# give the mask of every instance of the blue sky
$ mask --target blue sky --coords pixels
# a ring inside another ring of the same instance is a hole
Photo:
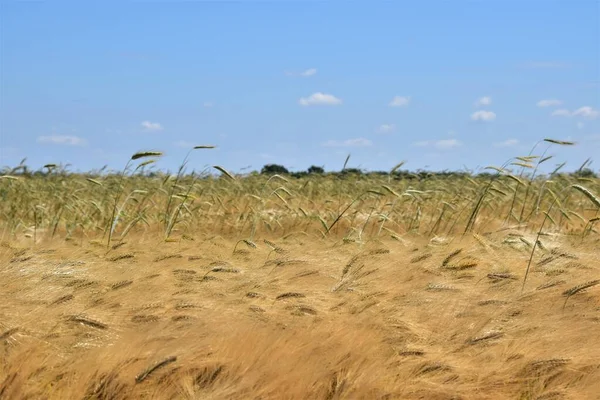
[[[347,154],[352,155],[348,166],[385,171],[404,159],[408,169],[461,169],[502,163],[511,156],[526,155],[535,142],[545,137],[578,141],[578,147],[555,149],[550,152],[573,169],[600,151],[600,6],[596,0],[378,1],[108,1],[0,1],[0,166],[17,164],[25,156],[33,168],[48,163],[70,163],[75,171],[102,167],[121,168],[134,151],[152,149],[166,152],[158,167],[175,170],[190,146],[212,144],[219,149],[198,151],[191,158],[192,169],[217,164],[236,172],[248,167],[258,170],[266,163],[280,163],[293,170],[303,170],[314,164],[339,171]]]

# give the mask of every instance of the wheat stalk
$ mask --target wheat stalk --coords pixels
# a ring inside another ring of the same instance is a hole
[[[178,360],[176,356],[170,356],[159,362],[153,365],[148,367],[135,377],[135,382],[139,384],[147,379],[152,373],[161,368]]]
[[[600,198],[596,197],[590,190],[580,185],[572,185],[571,187],[577,190],[585,195],[593,204],[599,208],[600,208]]]
[[[585,290],[592,287],[600,284],[600,280],[592,280],[594,281],[589,281],[576,286],[564,291],[562,295],[566,297],[564,304],[563,305],[563,309],[564,309],[569,298],[574,295],[580,293]]]

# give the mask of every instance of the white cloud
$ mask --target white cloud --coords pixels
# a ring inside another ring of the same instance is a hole
[[[142,127],[147,131],[158,131],[163,130],[163,128],[161,124],[157,122],[143,121],[141,124]]]
[[[422,147],[434,147],[441,150],[450,149],[461,146],[461,144],[458,140],[454,139],[443,139],[441,140],[435,140],[421,141],[414,143],[415,146]]]
[[[580,116],[589,119],[596,119],[600,114],[599,110],[596,110],[589,106],[584,106],[572,112],[573,117],[574,116]]]
[[[379,132],[382,133],[390,133],[394,131],[396,127],[394,124],[382,124],[378,129]]]
[[[493,121],[496,119],[496,115],[493,111],[479,110],[481,111],[477,111],[471,115],[471,119],[475,121]]]
[[[515,146],[519,144],[519,140],[515,139],[509,139],[502,142],[493,143],[495,144],[493,145],[496,147],[511,147]]]
[[[585,125],[583,122],[578,122],[576,126],[577,126],[578,129],[583,129]]]
[[[203,107],[208,108],[213,107],[214,104],[211,102],[207,102],[209,101],[203,103]]]
[[[448,149],[460,146],[461,144],[458,140],[454,139],[446,139],[442,140],[439,140],[434,143],[434,146],[439,149]]]
[[[483,96],[485,97],[482,97],[476,101],[475,106],[477,106],[477,107],[490,105],[492,102],[492,101],[491,97],[487,96]]]
[[[410,97],[400,96],[395,96],[391,101],[389,104],[390,107],[403,107],[409,105],[411,99]]]
[[[316,92],[308,97],[304,97],[299,99],[299,104],[303,106],[320,105],[338,105],[342,103],[342,100],[330,94],[320,93],[322,92]]]
[[[580,117],[588,119],[595,119],[600,116],[600,112],[589,106],[584,106],[571,112],[566,109],[559,109],[554,111],[551,115],[553,116],[576,117]]]
[[[545,100],[540,100],[537,104],[538,107],[552,107],[562,105],[562,101],[555,99],[543,99]]]
[[[36,140],[40,143],[44,143],[64,145],[73,146],[82,146],[86,144],[85,140],[76,136],[58,135],[51,135],[47,136],[39,136]]]
[[[315,68],[310,68],[300,73],[301,76],[305,77],[309,77],[314,75],[317,73],[317,69]]]
[[[355,139],[350,139],[342,141],[330,140],[322,144],[322,146],[327,147],[367,147],[372,146],[372,142],[370,140],[363,138],[353,138]]]

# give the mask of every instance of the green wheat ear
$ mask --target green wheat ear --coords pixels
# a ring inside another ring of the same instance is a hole
[[[569,141],[564,141],[552,139],[547,138],[542,141],[559,145],[574,145],[577,143]]]
[[[102,183],[100,181],[90,178],[86,178],[86,181],[90,182],[96,185],[102,186]]]
[[[138,168],[142,168],[141,167],[155,163],[157,161],[154,159],[149,159],[151,160],[147,160],[142,162],[138,165]]]
[[[136,160],[141,158],[150,157],[159,157],[163,155],[163,152],[153,151],[146,151],[144,152],[138,152],[132,155],[131,160]]]
[[[390,171],[390,175],[392,175],[407,162],[405,161],[401,161],[401,162],[395,165]]]
[[[212,167],[216,169],[219,171],[229,178],[233,180],[235,180],[235,178],[232,174],[222,167],[217,165]]]

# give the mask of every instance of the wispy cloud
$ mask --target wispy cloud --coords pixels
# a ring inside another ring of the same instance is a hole
[[[383,133],[390,133],[394,131],[395,131],[396,127],[394,124],[383,124],[379,126],[378,131],[378,132]]]
[[[309,77],[317,74],[317,69],[315,68],[310,68],[300,73],[301,76],[305,77]]]
[[[598,118],[600,115],[600,111],[597,110],[589,106],[584,106],[572,111],[565,109],[560,109],[556,110],[551,114],[552,116],[575,117],[580,117],[592,120]]]
[[[159,123],[157,122],[143,121],[141,124],[142,128],[147,131],[159,131],[163,130],[163,126]]]
[[[582,122],[578,122],[576,125],[578,129],[583,129],[585,126],[586,125]]]
[[[368,139],[364,138],[353,138],[355,139],[350,139],[342,141],[330,140],[322,144],[322,146],[327,147],[367,147],[372,146],[372,142]]]
[[[494,143],[494,146],[497,147],[512,147],[517,145],[520,143],[519,140],[515,139],[508,139],[502,142],[498,142]]]
[[[338,98],[333,95],[320,92],[317,92],[307,97],[304,97],[299,99],[298,103],[303,106],[322,105],[338,105],[342,103],[342,100]]]
[[[563,104],[562,101],[555,99],[543,99],[545,100],[540,100],[537,104],[538,107],[553,107],[558,106]]]
[[[46,136],[39,136],[36,140],[40,143],[53,144],[73,146],[82,146],[86,144],[85,140],[81,138],[76,136],[60,135],[50,135]]]
[[[492,98],[488,96],[485,96],[480,98],[475,102],[475,106],[478,107],[490,105],[492,104]]]
[[[407,96],[396,96],[390,101],[389,106],[392,107],[404,107],[409,105],[411,100],[411,98]]]
[[[414,143],[415,146],[422,147],[434,147],[441,150],[450,149],[458,147],[462,145],[461,142],[456,139],[443,139],[441,140],[433,140],[421,141]]]
[[[479,121],[490,122],[495,120],[496,118],[496,114],[491,111],[482,110],[474,112],[471,116],[472,121]]]
[[[213,102],[207,101],[203,103],[203,107],[208,108],[212,107],[215,105],[212,103]]]
[[[317,69],[315,68],[310,68],[300,72],[286,71],[285,75],[286,74],[288,76],[292,76],[309,77],[313,76],[317,74]]]

